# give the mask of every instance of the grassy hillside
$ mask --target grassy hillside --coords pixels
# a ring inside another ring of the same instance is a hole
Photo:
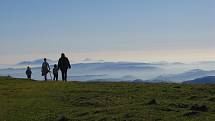
[[[70,82],[66,83],[60,82],[41,82],[18,79],[6,78],[0,77],[0,121],[64,121],[68,120],[81,121],[109,121],[113,120],[120,121],[190,121],[213,121],[215,118],[215,85],[196,85],[174,84],[143,84],[121,83],[90,83]]]

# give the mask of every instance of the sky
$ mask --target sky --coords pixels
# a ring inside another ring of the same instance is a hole
[[[63,52],[74,62],[88,58],[95,60],[136,61],[188,61],[215,60],[215,0],[0,0],[0,64],[16,63],[25,60],[32,60],[45,57],[55,60],[57,60],[62,52]]]

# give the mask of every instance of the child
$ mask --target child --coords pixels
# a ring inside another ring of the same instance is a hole
[[[53,80],[59,81],[58,80],[58,67],[55,63],[53,70],[53,74],[54,76]]]
[[[28,79],[31,79],[31,76],[32,72],[30,67],[28,65],[26,72],[26,74]]]

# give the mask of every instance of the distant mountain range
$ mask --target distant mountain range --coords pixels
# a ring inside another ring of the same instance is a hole
[[[177,74],[162,75],[157,77],[151,81],[161,81],[176,82],[183,82],[185,80],[192,80],[194,79],[203,77],[208,76],[215,76],[215,70],[206,71],[204,70],[198,69],[195,69],[185,72]]]
[[[136,81],[141,82],[145,82],[141,79],[137,79],[136,77],[128,75],[118,78],[101,78],[101,77],[97,79],[86,80],[86,81],[91,82],[138,82]]]
[[[38,60],[28,61],[23,61],[16,64],[18,65],[40,65],[45,61],[42,59],[36,59]],[[52,61],[54,60],[47,59],[47,62],[51,64],[58,62],[56,61]]]
[[[210,76],[215,76],[215,70],[212,70],[208,71],[199,69],[194,69],[192,70],[177,74],[175,74],[161,75],[151,79],[147,80],[142,80],[142,82],[157,83],[181,83],[185,81],[183,80],[194,80],[198,78]]]
[[[76,70],[80,69],[85,72],[85,71],[89,71],[93,72],[91,71],[106,72],[111,72],[111,73],[115,71],[121,72],[126,71],[150,71],[161,70],[161,68],[157,67],[152,64],[148,63],[140,63],[124,62],[97,62],[95,63],[81,63],[73,64],[72,67],[74,69],[78,69]]]
[[[189,84],[215,84],[215,76],[209,76],[205,77],[199,78],[193,80],[185,81],[182,83]]]
[[[196,64],[215,64],[215,61],[198,61],[200,62],[196,62]]]
[[[191,80],[209,76],[215,76],[215,70],[213,70],[213,62],[200,62],[197,64],[186,64],[178,62],[169,63],[164,61],[164,62],[149,63],[141,62],[110,62],[102,61],[92,62],[93,60],[87,58],[84,60],[88,62],[78,63],[72,64],[72,68],[69,71],[69,79],[79,81],[99,81],[97,82],[105,81],[116,82],[120,81],[127,82],[134,82],[138,83],[142,82],[157,83],[164,83],[162,82],[168,83],[172,82],[176,83],[180,83],[184,81]],[[5,75],[11,75],[14,77],[18,77],[25,78],[25,70],[28,65],[32,67],[33,75],[34,79],[42,79],[41,74],[41,64],[43,63],[43,59],[38,59],[31,61],[23,61],[15,65],[5,66],[5,68],[0,69],[0,74]],[[198,66],[198,68],[204,68],[202,65],[206,64],[210,71],[199,69],[192,69]],[[48,59],[51,68],[52,70],[54,64],[58,62]]]

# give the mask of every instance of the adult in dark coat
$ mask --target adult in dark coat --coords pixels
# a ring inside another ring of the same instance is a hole
[[[61,71],[62,75],[62,79],[63,81],[67,81],[67,70],[71,68],[71,66],[69,60],[65,55],[63,52],[61,55],[61,57],[58,62],[58,67]]]
[[[42,77],[43,75],[46,82],[47,80],[47,75],[50,71],[50,67],[48,63],[46,58],[44,58],[44,61],[42,65],[41,71],[42,73]]]

